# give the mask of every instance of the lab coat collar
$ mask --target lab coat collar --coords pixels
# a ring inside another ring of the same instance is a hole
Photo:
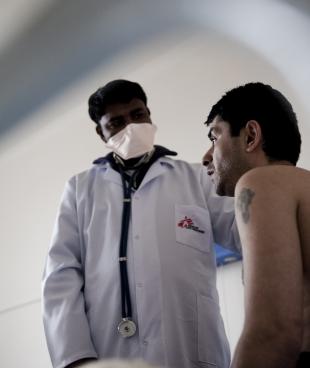
[[[175,161],[163,156],[170,155],[176,157],[177,153],[166,148],[161,146],[155,145],[155,151],[150,161],[153,162],[149,168],[139,187],[140,188],[155,177],[161,175],[165,170],[164,166],[166,165],[174,167],[174,162]],[[123,185],[119,174],[116,170],[115,163],[113,156],[113,152],[109,152],[106,156],[96,159],[93,164],[97,165],[106,170],[105,178],[108,180],[120,185]],[[160,163],[160,165],[156,165],[156,162]]]
[[[172,151],[162,146],[156,145],[155,146],[155,151],[153,155],[153,156],[156,160],[161,157],[166,156],[176,156],[178,152]],[[108,162],[113,166],[115,162],[113,156],[113,152],[111,152],[106,155],[106,156],[98,158],[97,159],[93,161],[93,164],[101,165]]]

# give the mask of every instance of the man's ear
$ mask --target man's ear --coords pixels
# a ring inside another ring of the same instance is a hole
[[[261,128],[259,124],[256,120],[251,120],[249,121],[248,121],[245,127],[245,140],[246,150],[247,152],[251,152],[255,150],[262,142],[263,136],[262,138],[262,133]]]
[[[96,131],[97,133],[105,143],[107,142],[104,136],[100,125],[98,123],[96,126]]]

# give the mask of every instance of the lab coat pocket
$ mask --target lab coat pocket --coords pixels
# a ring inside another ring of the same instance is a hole
[[[207,367],[229,367],[230,358],[230,354],[228,342],[224,329],[224,325],[220,313],[218,303],[210,297],[198,294],[197,296],[198,316],[198,358],[200,362],[207,364]]]
[[[210,252],[210,248],[212,233],[209,214],[207,210],[203,208],[197,206],[187,205],[181,205],[175,204],[175,218],[176,240],[177,242],[194,248],[203,252]]]

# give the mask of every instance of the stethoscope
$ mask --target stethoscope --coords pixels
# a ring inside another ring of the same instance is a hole
[[[122,226],[120,241],[119,252],[120,279],[121,285],[121,307],[122,319],[118,326],[118,330],[121,336],[125,338],[132,337],[135,333],[137,328],[135,323],[132,319],[132,310],[130,292],[128,280],[127,263],[127,254],[128,234],[130,218],[131,208],[131,193],[133,186],[134,180],[136,176],[137,172],[134,172],[127,183],[124,172],[121,167],[119,170],[122,178],[123,190],[123,201]]]

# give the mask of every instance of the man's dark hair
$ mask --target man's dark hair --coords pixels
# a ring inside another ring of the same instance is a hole
[[[232,136],[239,136],[241,130],[249,120],[256,120],[261,126],[263,138],[263,150],[270,160],[286,160],[296,165],[300,153],[301,139],[296,115],[289,101],[277,90],[268,85],[258,82],[256,83],[249,83],[235,88],[229,91],[213,106],[205,124],[208,125],[218,116],[230,125],[230,131]]]
[[[88,101],[89,109],[88,111],[91,119],[98,124],[105,113],[105,108],[109,105],[117,103],[129,103],[132,99],[136,98],[142,100],[146,106],[147,104],[147,98],[145,93],[141,86],[137,83],[126,80],[118,79],[119,80],[114,80],[108,83],[104,86],[100,88],[95,92],[91,95]]]

